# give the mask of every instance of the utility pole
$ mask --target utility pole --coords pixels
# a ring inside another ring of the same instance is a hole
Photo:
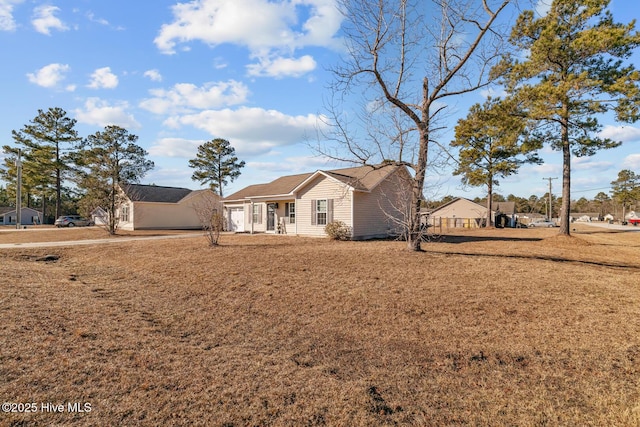
[[[557,177],[551,178],[553,177],[549,177],[547,178],[543,178],[544,180],[548,180],[549,182],[548,201],[549,199],[548,206],[549,206],[548,213],[548,220],[551,221],[552,215],[552,180],[557,179]]]
[[[21,152],[19,148],[16,163],[17,174],[16,195],[16,229],[21,229],[21,216],[22,218],[21,212],[22,208],[21,207],[21,201],[22,175]]]

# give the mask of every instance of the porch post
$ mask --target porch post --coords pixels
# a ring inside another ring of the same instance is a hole
[[[254,232],[254,203],[251,199],[250,204],[250,223],[251,225],[250,234],[253,234]]]

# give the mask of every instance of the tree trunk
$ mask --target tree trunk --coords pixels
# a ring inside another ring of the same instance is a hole
[[[45,193],[43,190],[42,199],[42,224],[46,224],[47,218],[47,213],[46,215],[47,207],[47,198]]]
[[[416,174],[413,181],[411,208],[411,218],[409,226],[409,232],[407,236],[407,241],[408,249],[414,251],[421,251],[422,232],[421,225],[421,205],[427,165],[429,144],[429,117],[428,82],[426,78],[423,81],[422,121],[418,125],[420,142],[419,146],[418,159],[415,169]]]
[[[60,149],[59,142],[56,141],[55,145],[56,167],[56,219],[62,215],[61,196],[62,178],[60,163]]]
[[[489,178],[488,186],[487,199],[487,213],[485,226],[486,228],[490,227],[494,224],[493,223],[491,219],[492,207],[492,194],[493,190],[492,187],[493,187],[492,183],[493,179],[491,175]]]
[[[563,158],[563,174],[562,197],[562,204],[560,214],[560,234],[568,236],[570,235],[570,208],[571,162],[571,149],[569,137],[568,105],[565,103],[563,107],[563,116],[561,120],[561,135]],[[552,217],[551,205],[550,207],[550,217]]]
[[[108,215],[109,216],[108,231],[110,235],[115,235],[117,227],[118,219],[116,209],[116,185],[112,183],[110,198],[110,205]]]

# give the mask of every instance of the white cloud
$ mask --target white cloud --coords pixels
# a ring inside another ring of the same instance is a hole
[[[507,95],[506,91],[502,88],[491,88],[487,89],[480,90],[480,94],[484,99],[488,99],[489,97],[494,98],[505,98]]]
[[[13,17],[13,10],[14,6],[23,2],[23,0],[0,0],[0,31],[14,31],[17,27],[17,26]]]
[[[605,171],[609,169],[614,166],[614,163],[606,161],[595,161],[590,157],[572,157],[571,164],[573,170],[588,171]]]
[[[281,174],[290,174],[312,172],[317,170],[336,169],[349,166],[342,163],[337,163],[326,158],[314,156],[301,156],[297,157],[287,157],[280,161],[276,162],[261,162],[251,161],[247,162],[247,168],[256,171],[278,172]]]
[[[249,76],[270,77],[280,78],[284,76],[299,77],[315,69],[317,65],[316,61],[309,55],[305,55],[298,59],[290,58],[279,58],[273,59],[261,58],[258,64],[251,64],[247,66]]]
[[[549,12],[551,9],[552,0],[538,0],[538,1],[535,6],[535,11],[537,15],[537,16],[542,17],[546,16]]]
[[[228,67],[228,63],[227,63],[225,58],[219,57],[218,57],[214,59],[213,65],[214,69],[220,70]]]
[[[158,82],[162,81],[162,76],[158,70],[156,69],[152,69],[144,72],[144,76],[148,78],[153,81]]]
[[[606,125],[603,129],[599,134],[600,137],[607,138],[612,139],[610,140],[625,142],[640,141],[640,128],[629,126],[618,126]]]
[[[170,168],[159,166],[156,162],[156,167],[145,176],[145,181],[157,185],[175,186],[179,185],[190,186],[186,183],[191,181],[191,176],[193,171],[189,167],[179,168]]]
[[[206,141],[202,140],[191,140],[180,138],[162,138],[155,143],[150,147],[149,152],[152,156],[189,158],[195,157],[198,147]]]
[[[27,76],[30,82],[42,87],[51,88],[57,87],[59,83],[63,81],[65,77],[65,73],[70,70],[70,65],[64,64],[53,63],[43,67],[34,73],[28,73]]]
[[[215,137],[222,137],[229,140],[240,154],[247,155],[266,153],[276,147],[289,145],[304,141],[307,135],[315,133],[320,121],[318,116],[312,115],[290,116],[277,111],[243,107],[236,110],[227,109],[215,111],[211,110],[190,115],[171,117],[165,121],[165,125],[176,128],[183,126],[191,126],[205,131]]]
[[[194,41],[201,41],[213,47],[221,44],[228,43],[248,47],[251,58],[259,58],[261,63],[252,69],[254,73],[261,69],[268,70],[262,63],[269,64],[269,58],[291,56],[295,50],[308,46],[318,46],[336,48],[341,46],[336,35],[340,28],[342,16],[337,7],[335,0],[299,0],[295,1],[247,0],[240,2],[236,0],[193,0],[188,3],[179,3],[173,7],[174,22],[163,25],[154,41],[159,50],[167,54],[175,53],[177,44],[184,44]],[[278,75],[285,71],[292,70],[294,76],[299,76],[303,70],[309,70],[310,58],[305,58],[293,67],[278,60],[283,67]],[[265,71],[258,75],[272,75]]]
[[[91,75],[91,80],[88,86],[89,88],[96,89],[104,88],[108,89],[112,89],[118,87],[118,77],[112,73],[110,67],[104,67],[95,70]]]
[[[36,31],[46,35],[50,35],[50,29],[56,29],[60,31],[65,31],[69,29],[61,20],[53,15],[60,10],[58,7],[50,5],[42,5],[34,8],[34,13],[32,23]]]
[[[88,98],[85,103],[84,108],[74,110],[77,121],[81,123],[103,127],[110,125],[114,125],[126,128],[141,128],[140,124],[134,119],[133,115],[126,112],[129,107],[128,103],[122,102],[115,105],[110,105],[109,103],[98,98]]]
[[[181,83],[168,90],[162,89],[149,90],[154,97],[141,102],[140,107],[156,114],[176,113],[181,112],[190,111],[194,109],[208,109],[241,104],[246,101],[249,91],[245,84],[232,80],[226,82],[206,83],[201,87],[187,83]]]
[[[561,176],[562,170],[562,165],[560,164],[544,163],[540,165],[527,165],[522,167],[522,171],[519,173],[523,173],[530,172],[536,174],[542,174],[548,176]]]
[[[97,18],[93,12],[88,12],[86,15],[89,20],[89,21],[100,24],[101,25],[107,26],[110,24],[109,23],[106,19],[102,18]]]
[[[631,154],[626,157],[623,161],[622,166],[625,169],[630,169],[634,171],[640,171],[640,153],[638,154]]]

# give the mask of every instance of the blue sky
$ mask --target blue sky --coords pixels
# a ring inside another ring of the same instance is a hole
[[[114,123],[139,136],[138,144],[147,150],[157,166],[141,182],[198,189],[200,184],[192,181],[188,162],[202,142],[218,137],[228,139],[246,165],[240,178],[224,190],[227,194],[251,184],[269,181],[279,176],[334,167],[308,147],[314,141],[318,116],[325,113],[324,102],[332,76],[327,69],[337,63],[342,46],[340,35],[341,18],[332,0],[197,0],[181,2],[161,0],[151,2],[79,0],[52,1],[0,0],[0,139],[0,145],[12,144],[11,131],[20,129],[37,115],[37,110],[60,106],[76,121],[80,135],[86,136]],[[640,123],[625,126],[603,120],[605,136],[624,141],[623,146],[573,161],[572,198],[591,197],[600,191],[606,191],[621,169],[631,169],[640,174]],[[544,149],[544,165],[522,167],[518,175],[502,181],[498,193],[527,197],[533,194],[541,196],[549,189],[545,177],[559,177],[553,182],[555,194],[560,195],[561,153]],[[436,199],[448,194],[472,198],[484,194],[481,188],[461,188],[459,177],[453,177],[446,168],[430,181],[437,189],[425,191]],[[637,0],[612,0],[611,9],[617,21],[626,22],[640,15]],[[483,102],[483,92],[467,96],[461,104]],[[446,125],[452,130],[458,117],[452,117]],[[640,52],[632,60],[640,69]]]

